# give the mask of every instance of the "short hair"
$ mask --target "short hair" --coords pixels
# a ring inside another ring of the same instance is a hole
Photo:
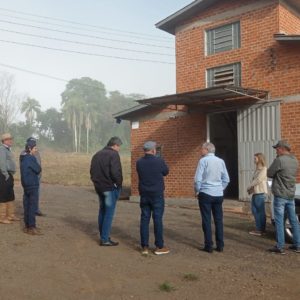
[[[209,153],[215,153],[215,148],[214,144],[209,142],[205,142],[204,144],[203,142],[202,148],[206,149],[208,152]]]
[[[118,145],[118,146],[122,145],[122,142],[120,138],[115,136],[113,137],[111,137],[107,144],[108,147],[113,147],[111,146]]]
[[[266,164],[265,157],[263,153],[255,153],[254,156],[258,158],[258,160],[257,164],[262,166],[262,167],[266,166]]]

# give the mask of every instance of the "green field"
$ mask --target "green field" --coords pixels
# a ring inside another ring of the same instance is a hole
[[[41,152],[42,162],[42,182],[50,184],[72,185],[81,186],[87,186],[92,185],[90,179],[89,168],[90,170],[90,162],[93,154],[64,153],[57,152],[46,150]],[[130,155],[120,153],[123,170],[124,182],[123,186],[130,187]],[[14,178],[19,181],[20,177],[19,166],[17,166],[17,173]],[[14,152],[16,159],[17,165],[19,158],[19,153],[16,149]]]

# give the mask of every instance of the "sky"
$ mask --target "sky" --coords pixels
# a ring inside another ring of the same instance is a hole
[[[0,72],[7,72],[14,75],[17,91],[39,101],[43,110],[51,107],[60,108],[61,99],[60,94],[64,91],[67,81],[74,78],[90,77],[103,83],[108,91],[113,91],[117,90],[124,94],[136,93],[151,97],[175,93],[175,61],[174,36],[156,28],[155,24],[193,1],[189,0],[42,0],[0,0]],[[38,76],[29,72],[38,73],[63,80],[56,80],[46,77]],[[72,51],[82,53],[65,52]],[[29,71],[24,72],[19,69]]]

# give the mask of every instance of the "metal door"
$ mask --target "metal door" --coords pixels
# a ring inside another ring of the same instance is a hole
[[[280,102],[273,102],[266,104],[256,105],[246,109],[239,110],[237,115],[238,133],[238,158],[239,180],[239,200],[248,201],[249,197],[247,193],[247,187],[252,179],[254,168],[254,154],[260,152],[264,154],[266,158],[267,166],[272,162],[276,154],[272,146],[276,141],[280,139]]]

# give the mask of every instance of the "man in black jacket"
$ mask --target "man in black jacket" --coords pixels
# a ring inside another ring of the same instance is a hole
[[[148,254],[149,240],[149,222],[152,214],[154,224],[155,244],[156,248],[154,252],[157,255],[169,253],[169,249],[164,246],[163,233],[163,228],[164,200],[164,176],[168,175],[169,171],[168,167],[162,158],[156,156],[156,143],[152,141],[147,141],[143,147],[145,155],[136,162],[136,169],[138,174],[139,180],[140,206],[141,210],[140,230],[142,254]]]
[[[95,154],[92,159],[90,170],[91,180],[93,181],[95,189],[99,197],[100,206],[99,211],[98,220],[100,236],[100,246],[117,246],[119,242],[115,242],[110,239],[110,233],[116,205],[116,203],[119,197],[122,185],[123,178],[122,173],[122,168],[120,160],[119,152],[122,141],[117,137],[112,137],[104,148]]]

